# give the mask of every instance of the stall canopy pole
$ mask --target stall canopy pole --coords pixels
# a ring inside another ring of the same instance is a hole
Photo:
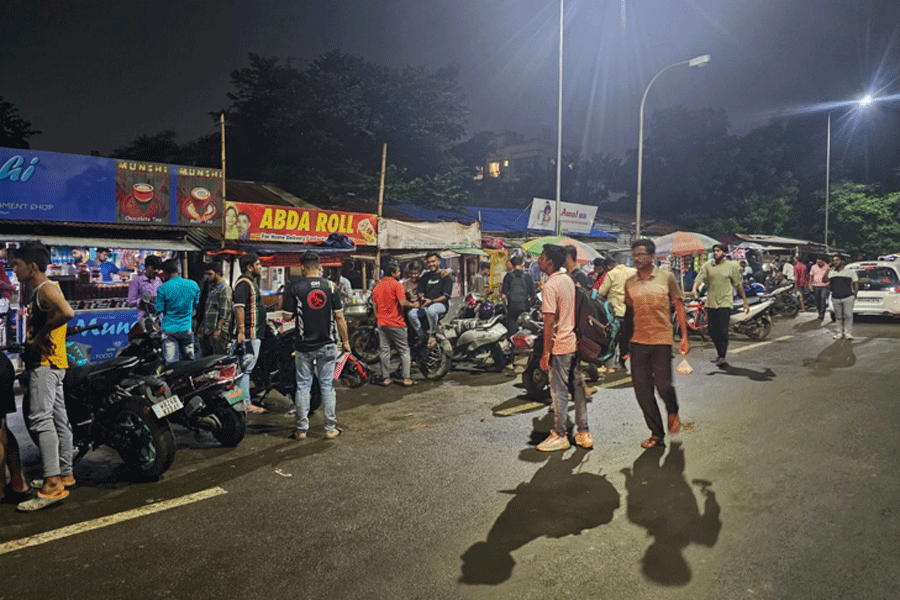
[[[221,157],[222,190],[222,201],[224,209],[226,198],[226,157],[225,134],[225,115],[223,111],[220,117]],[[222,238],[220,246],[223,249],[225,245],[225,231],[226,225],[224,217],[221,219],[222,223]]]
[[[387,144],[384,142],[382,150],[381,173],[380,178],[379,195],[377,211],[378,222],[379,227],[382,215],[385,184]],[[376,255],[375,266],[373,272],[373,278],[377,279],[381,265],[381,259],[380,246],[376,246]]]

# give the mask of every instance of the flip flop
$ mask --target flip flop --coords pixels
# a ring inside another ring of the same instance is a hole
[[[29,500],[19,503],[16,508],[19,512],[32,512],[44,509],[68,497],[70,492],[64,489],[52,496],[45,496],[39,490],[35,497]]]
[[[386,378],[381,381],[380,384],[381,385],[386,387],[391,385],[392,384],[392,380],[390,378]]]
[[[247,412],[253,414],[264,414],[268,412],[267,408],[262,407],[252,404],[247,407]]]
[[[414,380],[408,380],[408,383],[405,379],[404,381],[400,382],[400,385],[404,387],[411,387],[417,384]]]
[[[651,437],[641,443],[641,448],[649,449],[658,446],[664,446],[663,439],[655,436],[651,436]]]
[[[681,427],[681,423],[679,417],[677,413],[669,413],[668,416],[668,429],[670,433],[675,434],[679,432]]]

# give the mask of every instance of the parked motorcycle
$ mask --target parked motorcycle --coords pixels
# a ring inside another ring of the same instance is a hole
[[[788,281],[771,289],[766,295],[774,301],[771,307],[771,312],[773,316],[782,316],[791,318],[797,315],[800,309],[800,305],[793,284]]]
[[[441,326],[440,331],[443,337],[441,344],[446,344],[444,350],[451,355],[451,362],[464,362],[479,368],[500,371],[512,360],[512,347],[505,324],[506,318],[505,310],[496,308],[493,304],[483,299],[476,299],[471,293],[460,311],[460,315],[475,315],[458,317],[448,324]]]
[[[744,313],[742,303],[736,302],[730,317],[730,331],[744,335],[754,340],[761,340],[766,338],[772,330],[771,309],[774,299],[763,296],[748,297],[749,313]],[[696,332],[705,340],[708,327],[708,322],[705,297],[696,298],[687,296],[684,301],[689,333]],[[673,326],[677,329],[676,315],[672,314]]]
[[[92,364],[83,358],[90,355],[90,347],[76,342],[67,342],[67,353],[72,360],[64,379],[64,401],[73,433],[76,462],[101,445],[108,445],[118,452],[124,463],[141,477],[158,478],[173,464],[176,449],[175,440],[168,417],[183,407],[180,398],[172,392],[164,380],[158,377],[136,375],[134,369],[141,361],[136,357],[119,357],[97,364]],[[23,393],[23,413],[28,414],[30,398],[27,374],[19,375]],[[22,353],[26,347],[22,344],[13,344],[0,348],[0,361],[10,361],[5,352]],[[100,327],[80,328],[83,331]]]
[[[436,344],[429,346],[424,343],[417,343],[417,336],[411,326],[407,325],[407,334],[410,344],[411,359],[417,364],[420,371],[425,378],[431,380],[440,380],[449,372],[451,364],[451,358],[453,351],[442,330],[439,319],[438,330],[435,334]],[[379,362],[379,350],[380,342],[376,325],[366,325],[360,327],[349,339],[352,353],[368,364],[375,364]],[[422,317],[421,321],[423,330],[427,336],[429,330],[429,325],[426,318]],[[396,356],[396,350],[392,349],[392,364]]]
[[[527,397],[537,400],[544,400],[549,394],[549,373],[540,368],[540,360],[542,356],[544,344],[543,329],[543,317],[538,306],[529,312],[522,313],[519,317],[517,323],[519,329],[512,337],[512,342],[517,350],[530,353],[529,357],[522,375],[522,382]],[[600,380],[600,371],[596,364],[586,363],[582,365],[584,377],[589,381],[594,382]]]
[[[156,314],[148,313],[135,324],[128,333],[129,344],[120,351],[119,355],[123,357],[136,357],[141,360],[134,368],[136,373],[146,375],[159,374],[184,403],[183,409],[171,415],[172,420],[196,432],[203,430],[209,431],[218,442],[225,446],[237,446],[246,434],[246,418],[244,410],[249,399],[246,393],[237,385],[242,373],[238,356],[215,355],[194,360],[179,361],[168,365],[164,363],[162,347],[162,334]]]

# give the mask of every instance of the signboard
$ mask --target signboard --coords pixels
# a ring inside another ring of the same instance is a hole
[[[560,214],[562,225],[562,233],[577,234],[587,234],[591,231],[596,216],[597,206],[560,202]],[[528,229],[556,232],[556,202],[552,200],[533,198],[528,225]]]
[[[383,249],[410,249],[414,250],[437,249],[464,249],[481,247],[481,233],[480,224],[476,222],[468,225],[452,222],[431,223],[427,222],[408,222],[382,218],[379,223],[378,236],[378,246]]]
[[[371,214],[331,211],[282,206],[227,202],[225,212],[225,238],[229,240],[280,241],[300,243],[317,243],[325,241],[331,234],[345,235],[357,245],[376,245],[377,217]]]
[[[97,223],[188,225],[221,227],[222,211],[221,170],[212,169],[18,149],[0,148],[0,219]]]
[[[133,308],[118,310],[77,311],[74,318],[68,323],[69,327],[77,326],[82,327],[90,325],[101,324],[104,329],[83,332],[67,339],[78,342],[91,346],[90,361],[95,364],[114,358],[120,349],[128,344],[127,335],[130,329],[137,320],[137,310]]]

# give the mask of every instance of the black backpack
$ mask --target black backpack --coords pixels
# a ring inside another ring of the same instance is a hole
[[[524,272],[520,270],[515,269],[506,276],[511,277],[507,297],[508,305],[511,307],[526,309],[529,307],[529,302],[527,285]]]
[[[608,300],[598,295],[594,296],[591,291],[575,284],[575,331],[577,339],[577,354],[582,361],[601,364],[613,356],[620,331],[619,321],[615,317],[614,309]]]

